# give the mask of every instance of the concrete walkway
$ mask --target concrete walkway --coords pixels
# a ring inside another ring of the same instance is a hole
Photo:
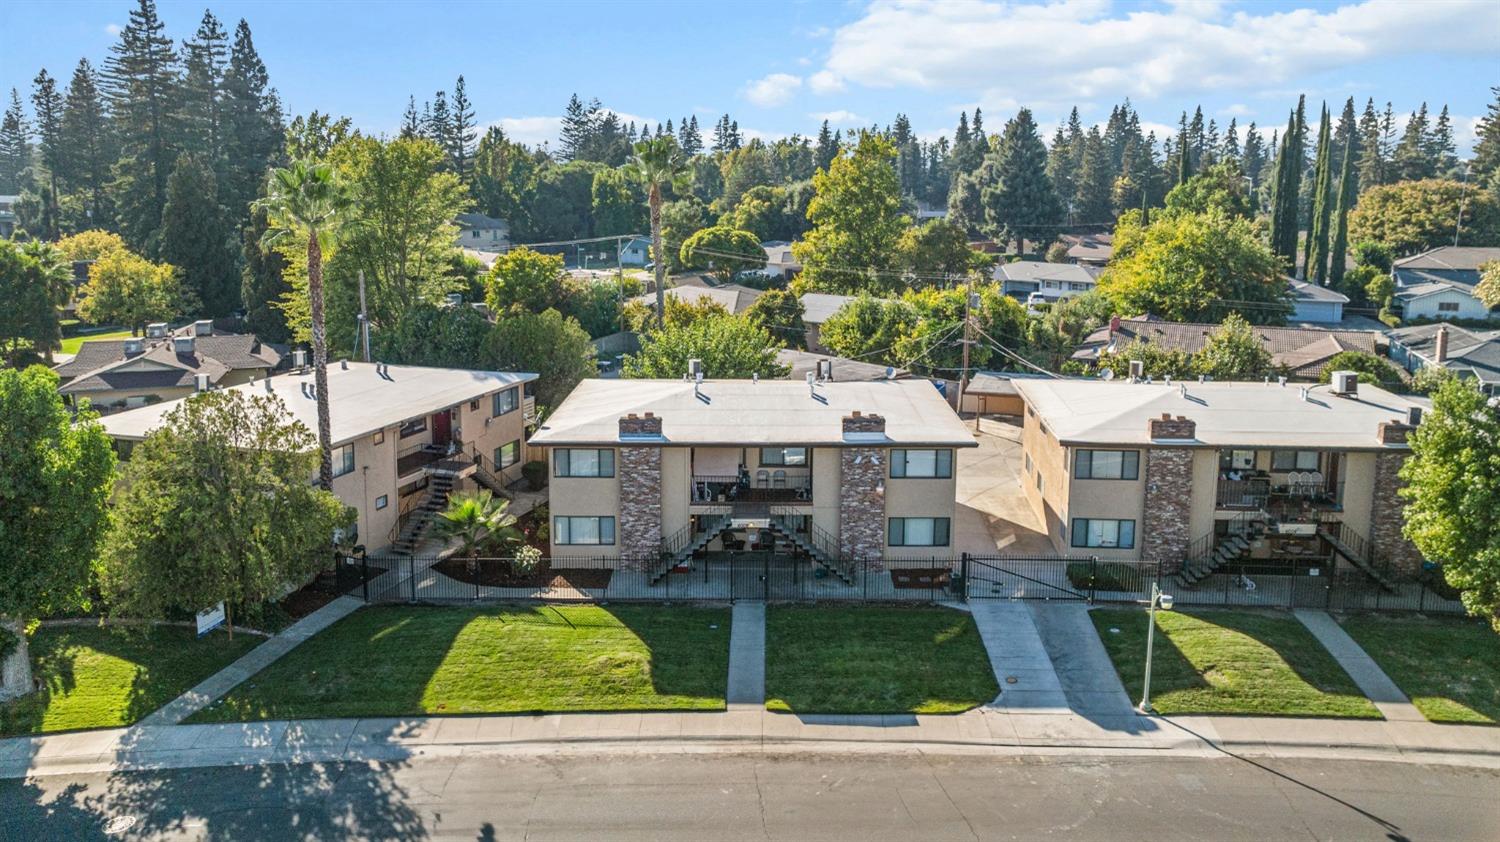
[[[290,626],[164,706],[141,720],[140,726],[175,726],[225,695],[241,683],[262,670],[305,641],[361,607],[363,603],[356,598],[346,596],[338,598]]]
[[[728,675],[727,703],[730,710],[749,708],[756,710],[763,708],[765,701],[766,603],[741,600],[733,604]]]
[[[1334,618],[1325,611],[1308,609],[1294,609],[1294,615],[1318,640],[1353,680],[1363,694],[1372,701],[1385,719],[1392,721],[1425,722],[1425,718],[1409,699],[1369,655],[1343,629]]]
[[[1133,705],[1089,617],[1088,609],[1082,602],[1034,601],[1027,605],[1045,650],[1052,662],[1070,708],[1086,716],[1126,716],[1134,713]]]
[[[1061,683],[1026,605],[1018,602],[995,600],[974,600],[967,605],[974,617],[1000,689],[1000,694],[989,706],[1014,712],[1069,713],[1069,704]]]

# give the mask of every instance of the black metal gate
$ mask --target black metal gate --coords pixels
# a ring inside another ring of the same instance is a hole
[[[1095,558],[979,556],[966,556],[961,564],[966,599],[1092,600],[1091,586],[1097,563]]]

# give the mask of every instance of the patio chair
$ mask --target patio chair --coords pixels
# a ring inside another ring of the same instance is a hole
[[[777,469],[772,475],[772,488],[783,489],[787,487],[787,475],[785,471]]]
[[[769,488],[770,484],[770,472],[763,469],[757,471],[756,478],[756,487],[762,489]]]

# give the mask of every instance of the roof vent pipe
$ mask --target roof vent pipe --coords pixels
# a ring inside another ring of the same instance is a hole
[[[702,360],[697,358],[693,358],[688,361],[688,375],[690,379],[701,380],[701,377],[703,369]]]
[[[806,372],[805,379],[809,389],[810,395],[816,395],[816,380],[814,372]]]
[[[1285,387],[1287,383],[1287,376],[1278,376],[1277,379],[1278,383],[1281,387]]]
[[[759,375],[757,371],[756,373],[752,373],[752,384],[758,384]]]

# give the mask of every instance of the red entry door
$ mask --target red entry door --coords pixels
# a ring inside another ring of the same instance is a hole
[[[431,416],[432,434],[432,444],[442,446],[447,446],[451,439],[451,411],[445,410]]]

